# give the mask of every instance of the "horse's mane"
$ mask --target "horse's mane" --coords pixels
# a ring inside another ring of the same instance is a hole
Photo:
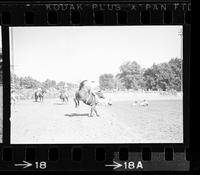
[[[79,90],[81,90],[83,86],[84,86],[86,81],[87,81],[89,80],[85,80],[81,82],[79,86]]]

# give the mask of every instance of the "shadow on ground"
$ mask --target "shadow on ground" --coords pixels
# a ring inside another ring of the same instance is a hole
[[[72,117],[81,116],[89,116],[89,114],[87,113],[79,114],[81,113],[73,113],[69,114],[65,114],[64,116]]]
[[[60,103],[54,103],[54,105],[66,105],[68,103],[62,102]]]

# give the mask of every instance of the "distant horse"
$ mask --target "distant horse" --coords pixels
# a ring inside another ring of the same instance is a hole
[[[100,92],[95,95],[91,90],[91,87],[87,86],[87,80],[85,80],[80,83],[79,89],[80,90],[76,91],[74,99],[76,109],[79,105],[80,101],[81,101],[87,105],[91,106],[90,116],[92,117],[94,112],[95,112],[96,116],[100,116],[99,115],[96,109],[96,106],[98,103],[97,95],[100,98],[105,98],[101,92],[100,94]]]
[[[34,94],[35,96],[35,100],[37,103],[38,99],[40,102],[43,102],[44,94],[47,92],[44,90],[37,90],[37,92],[36,90]]]
[[[60,98],[62,101],[63,102],[68,102],[69,101],[68,98],[68,94],[64,93],[66,92],[61,92],[60,94]]]

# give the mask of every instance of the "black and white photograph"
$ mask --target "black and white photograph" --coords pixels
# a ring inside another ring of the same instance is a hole
[[[168,26],[155,26],[104,26],[28,27],[9,27],[10,53],[11,93],[10,140],[11,144],[77,144],[114,143],[131,143],[135,144],[150,143],[183,143],[183,71],[182,67],[183,59],[183,27],[178,25]],[[0,143],[2,136],[2,65],[0,65],[1,70],[0,95]],[[1,52],[0,63],[2,64]]]
[[[0,27],[0,143],[1,143],[4,141],[2,140],[3,136],[3,83],[2,85],[3,79],[3,73],[2,66],[3,62],[2,55],[2,38],[1,29],[1,25]]]

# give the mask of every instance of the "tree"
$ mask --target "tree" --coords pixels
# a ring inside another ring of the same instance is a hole
[[[147,89],[156,90],[169,90],[171,86],[170,87],[171,76],[172,78],[171,71],[171,70],[168,64],[166,63],[163,63],[159,64],[155,64],[150,68],[147,69],[144,73],[144,78],[146,86]]]
[[[165,90],[163,91],[170,90],[174,90],[179,91],[181,90],[182,76],[182,60],[177,58],[173,59],[172,59],[167,63],[155,64],[150,68],[146,69],[143,75],[146,89],[157,90]]]
[[[125,88],[123,84],[120,79],[116,76],[115,75],[114,82],[114,88],[118,90],[124,90]]]
[[[78,88],[78,85],[73,83],[66,83],[68,90],[74,90]]]
[[[114,88],[115,86],[114,80],[114,76],[111,74],[102,74],[99,78],[99,84],[101,89],[106,90],[110,90]]]
[[[11,88],[14,89],[20,89],[21,85],[20,87],[21,82],[20,84],[20,79],[16,74],[12,73],[11,74]]]
[[[53,87],[54,89],[56,86],[56,82],[57,81],[48,79],[46,80],[42,83],[43,88],[48,89]]]
[[[172,75],[171,69],[169,65],[166,63],[162,63],[158,65],[157,66],[156,79],[157,85],[156,83],[158,91],[160,89],[166,91],[166,90],[170,90],[171,88],[171,80],[173,76]]]
[[[59,89],[63,89],[65,86],[65,82],[63,81],[59,81],[61,82],[57,83],[56,88]]]
[[[156,78],[155,73],[153,69],[154,68],[147,68],[144,73],[143,76],[145,84],[146,91],[147,90],[156,90]]]
[[[182,73],[183,75],[182,68],[182,59],[176,58],[172,58],[168,63],[171,69],[173,77],[171,81],[172,87],[174,89],[178,91],[181,91],[182,89]]]
[[[36,88],[40,87],[41,83],[38,81],[29,76],[25,77],[20,77],[19,80],[21,89],[22,88],[31,89],[32,88]],[[15,81],[14,83],[16,83]]]
[[[140,66],[137,62],[133,61],[134,62],[127,61],[129,62],[126,62],[122,65],[120,67],[120,72],[117,76],[122,82],[123,83],[125,88],[128,89],[134,89],[136,90],[140,88],[143,80],[142,75],[142,70]]]

